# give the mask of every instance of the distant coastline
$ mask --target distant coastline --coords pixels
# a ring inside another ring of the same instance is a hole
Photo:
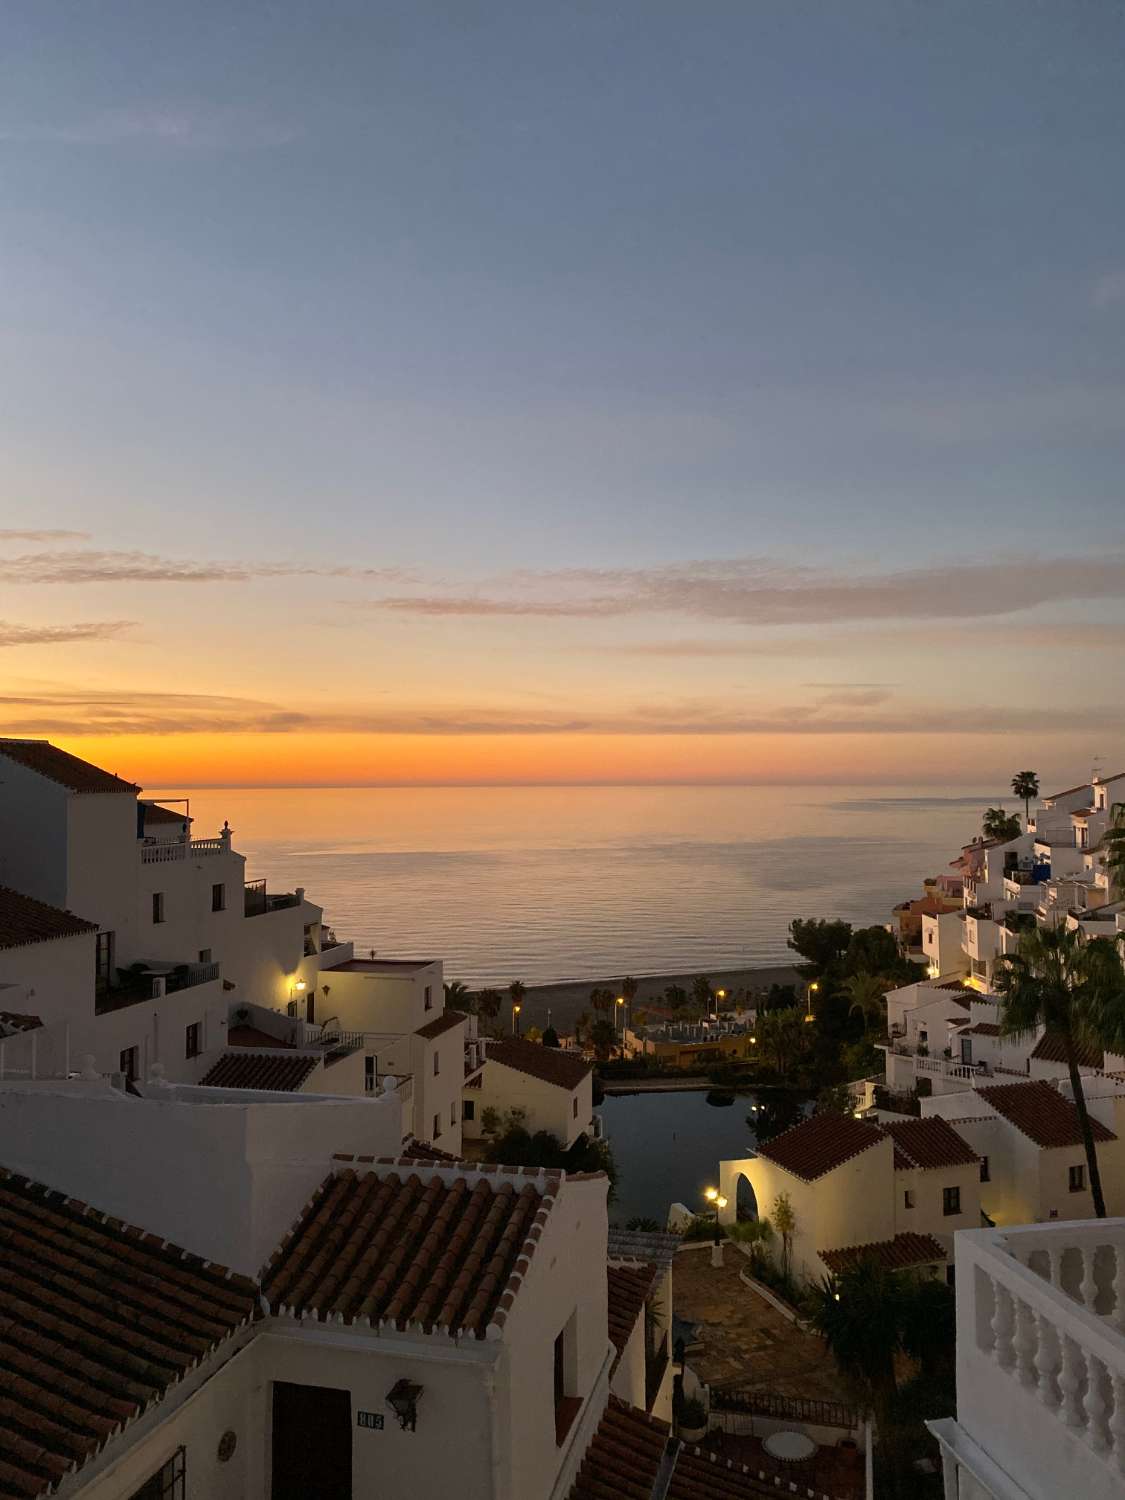
[[[584,1011],[590,1011],[589,996],[594,987],[617,989],[624,974],[619,973],[598,978],[567,981],[528,987],[522,1003],[521,1020],[523,1031],[533,1025],[541,1029],[546,1026],[548,1009],[555,1029],[570,1031],[577,1017]],[[692,981],[701,974],[708,978],[714,989],[724,988],[729,994],[739,990],[767,988],[772,984],[793,984],[801,982],[796,970],[789,964],[731,969],[696,969],[652,975],[636,975],[639,990],[633,1004],[638,1007],[662,998],[666,986],[677,984],[689,989]],[[501,1011],[502,1018],[511,1007],[506,1006]]]

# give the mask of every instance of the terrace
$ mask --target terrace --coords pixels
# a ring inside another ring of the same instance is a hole
[[[161,999],[166,995],[218,981],[221,976],[221,965],[217,962],[175,964],[163,961],[139,961],[126,968],[117,968],[115,979],[97,988],[95,995],[95,1015],[103,1015],[134,1005]]]

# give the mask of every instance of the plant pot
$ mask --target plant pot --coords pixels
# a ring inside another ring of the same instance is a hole
[[[692,1427],[684,1425],[680,1426],[678,1435],[682,1441],[691,1444],[700,1444],[707,1435],[708,1428],[706,1423],[696,1427]]]

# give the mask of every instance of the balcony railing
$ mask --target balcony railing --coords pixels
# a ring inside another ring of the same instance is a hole
[[[958,1290],[970,1305],[958,1315],[958,1338],[972,1341],[977,1357],[990,1363],[997,1378],[1021,1385],[1045,1413],[1081,1439],[1119,1481],[1125,1465],[1125,1219],[975,1232],[957,1235]]]
[[[116,979],[112,984],[98,987],[95,994],[95,1014],[106,1014],[137,1004],[158,1000],[164,996],[218,980],[222,974],[219,962],[185,964],[169,970],[161,968],[159,973],[147,968],[117,970]]]
[[[151,864],[181,861],[199,856],[204,857],[231,851],[229,837],[218,838],[185,840],[173,842],[157,842],[141,845],[140,850],[141,863]]]
[[[251,917],[282,909],[292,908],[300,905],[301,899],[297,893],[286,893],[270,894],[267,889],[267,882],[263,879],[246,883],[244,889],[244,916]]]

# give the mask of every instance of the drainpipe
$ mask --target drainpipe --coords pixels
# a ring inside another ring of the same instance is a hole
[[[864,1424],[865,1436],[865,1492],[866,1500],[874,1500],[873,1463],[873,1434],[871,1418],[867,1417]]]

